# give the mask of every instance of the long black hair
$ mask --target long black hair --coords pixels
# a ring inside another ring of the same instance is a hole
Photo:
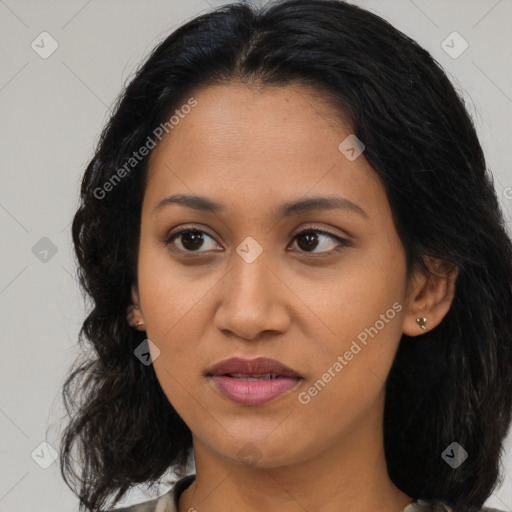
[[[133,484],[158,482],[169,468],[183,469],[192,445],[191,432],[164,395],[151,364],[145,367],[132,353],[146,336],[128,326],[126,316],[136,275],[141,209],[149,155],[126,167],[135,152],[155,138],[155,128],[168,125],[169,116],[203,86],[241,82],[255,86],[296,84],[310,86],[324,96],[351,124],[354,133],[365,145],[364,156],[383,182],[397,231],[406,251],[408,273],[419,265],[427,271],[426,258],[435,257],[458,269],[455,296],[450,310],[437,327],[415,338],[403,335],[385,387],[384,440],[388,472],[394,484],[409,496],[441,500],[456,509],[479,508],[494,490],[500,473],[501,446],[511,421],[512,381],[512,247],[476,131],[462,101],[444,72],[427,51],[381,18],[355,6],[338,0],[287,0],[259,6],[243,3],[227,5],[195,18],[178,28],[154,49],[119,98],[82,180],[80,204],[72,226],[80,283],[93,304],[79,334],[88,354],[86,360],[76,364],[63,386],[63,396],[70,420],[63,435],[60,459],[63,478],[79,497],[81,511],[102,508],[113,494],[115,504]],[[468,453],[468,457],[456,470],[446,463],[441,454],[454,441]],[[78,474],[73,467],[72,447],[78,449]]]

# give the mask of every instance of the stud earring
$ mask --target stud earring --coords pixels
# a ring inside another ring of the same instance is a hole
[[[417,323],[421,329],[425,330],[427,329],[426,324],[427,326],[427,318],[425,317],[417,317],[416,320]]]
[[[144,321],[139,321],[135,324],[135,316],[134,311],[136,310],[140,310],[140,307],[137,305],[133,305],[133,304],[128,307],[127,320],[130,325],[135,328],[137,328],[144,325]]]

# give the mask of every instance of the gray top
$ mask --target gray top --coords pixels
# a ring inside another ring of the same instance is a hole
[[[192,484],[195,479],[195,474],[191,474],[179,479],[170,490],[163,495],[157,498],[138,504],[122,508],[112,509],[112,512],[178,512],[178,503],[181,493]],[[401,512],[454,512],[452,508],[437,500],[416,499],[404,508]],[[497,509],[483,507],[480,512],[504,512]]]

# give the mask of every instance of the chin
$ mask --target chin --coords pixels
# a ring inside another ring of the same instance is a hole
[[[276,439],[272,441],[266,439],[241,441],[235,442],[231,439],[228,442],[227,450],[217,450],[225,456],[225,457],[235,461],[243,467],[258,469],[262,469],[277,468],[297,464],[307,459],[307,455],[302,452],[298,453],[299,447],[293,443],[289,444],[280,439]]]

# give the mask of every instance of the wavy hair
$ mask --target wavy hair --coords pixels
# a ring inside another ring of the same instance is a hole
[[[131,302],[131,285],[136,282],[141,208],[149,154],[104,194],[105,186],[168,117],[195,92],[210,85],[241,82],[254,86],[298,84],[315,88],[343,117],[366,147],[364,155],[384,184],[395,225],[406,252],[408,273],[419,265],[428,272],[427,258],[437,258],[458,270],[455,295],[450,311],[436,328],[416,338],[403,335],[385,386],[384,445],[389,475],[396,486],[411,497],[441,500],[457,510],[479,509],[499,481],[502,443],[511,422],[512,392],[512,246],[479,140],[463,101],[438,63],[419,45],[378,16],[338,0],[283,0],[261,7],[243,3],[227,5],[192,19],[160,42],[136,72],[119,97],[81,182],[80,203],[71,226],[80,283],[92,306],[80,330],[79,339],[88,358],[73,365],[62,390],[68,418],[60,450],[61,474],[80,499],[80,510],[101,509],[114,494],[114,505],[134,484],[157,483],[170,467],[183,474],[192,444],[191,432],[164,395],[152,366],[142,365],[133,352],[146,336],[128,326],[125,313]],[[453,470],[440,455],[455,440],[470,454],[459,468]],[[74,447],[79,459],[71,457]]]

